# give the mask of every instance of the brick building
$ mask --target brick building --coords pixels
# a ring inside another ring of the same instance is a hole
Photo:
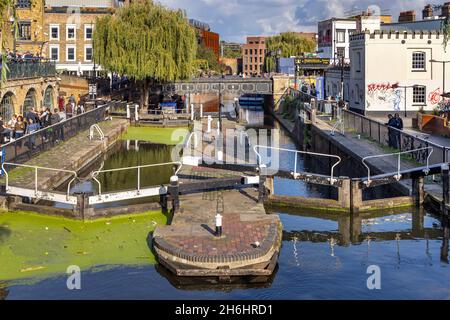
[[[265,42],[266,38],[261,36],[259,37],[247,37],[247,43],[242,46],[243,68],[243,73],[248,76],[258,76],[262,74],[264,69],[264,65],[266,50],[266,46]]]
[[[220,50],[220,37],[218,33],[212,32],[209,25],[205,23],[198,21],[194,19],[190,19],[189,22],[198,32],[199,37],[198,42],[199,45],[203,45],[207,48],[212,49],[216,55],[218,61],[219,60]]]

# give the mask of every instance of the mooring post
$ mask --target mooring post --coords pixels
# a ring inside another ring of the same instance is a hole
[[[446,165],[443,165],[441,169],[442,171],[442,185],[443,197],[442,210],[444,214],[448,214],[449,212],[447,208],[447,204],[448,205],[450,200],[450,196],[449,191],[450,191],[449,184],[449,165],[445,164]]]
[[[424,200],[424,177],[417,177],[412,179],[412,197],[413,195],[415,205],[419,207],[423,204]]]
[[[219,213],[217,213],[215,217],[215,234],[217,237],[221,237],[222,235],[222,215]]]
[[[168,207],[168,203],[167,194],[160,194],[160,202],[161,208],[163,212],[166,211],[167,211]]]
[[[139,115],[138,110],[139,106],[137,103],[135,106],[135,121],[138,122],[139,120]]]
[[[131,120],[131,115],[130,106],[128,103],[126,106],[126,112],[127,116],[126,116],[128,120]]]
[[[203,104],[200,104],[200,117],[202,120],[203,116]]]
[[[265,185],[267,174],[267,169],[266,165],[262,164],[259,167],[259,189],[258,202],[261,203],[266,199],[266,189]]]
[[[174,175],[170,178],[170,184],[168,187],[168,193],[170,194],[172,202],[172,209],[174,215],[177,211],[178,211],[180,206],[179,197],[179,181],[178,176]]]
[[[195,109],[194,108],[194,104],[191,104],[191,121],[194,121],[194,115]]]

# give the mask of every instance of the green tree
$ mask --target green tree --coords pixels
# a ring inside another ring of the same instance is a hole
[[[0,84],[6,81],[7,74],[8,68],[6,63],[7,59],[6,52],[6,45],[11,35],[11,28],[10,18],[13,17],[13,26],[17,25],[17,18],[15,8],[15,0],[0,0],[0,41],[2,62],[1,75],[1,79]],[[12,36],[17,38],[17,34],[13,34]],[[16,27],[13,28],[17,31]]]
[[[266,44],[267,52],[276,52],[281,49],[281,53],[280,57],[284,57],[299,56],[305,53],[311,52],[315,52],[316,45],[314,41],[295,32],[286,32],[266,39]],[[268,54],[265,60],[265,68],[268,73],[274,71],[276,63],[275,62],[276,56]]]
[[[172,10],[150,0],[139,0],[121,8],[112,16],[107,16],[97,19],[94,34],[94,59],[105,69],[116,73],[126,75],[142,83],[141,90],[141,104],[144,108],[148,107],[150,86],[156,82],[161,83],[190,78],[194,72],[197,44],[195,31],[189,24],[184,12],[180,10]]]
[[[197,54],[196,59],[197,57],[197,60],[202,62],[201,67],[202,71],[215,71],[219,72],[220,68],[219,62],[216,54],[212,48],[209,48],[202,44],[198,46]]]

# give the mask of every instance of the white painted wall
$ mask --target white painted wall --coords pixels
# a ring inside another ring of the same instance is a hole
[[[409,33],[393,33],[389,36],[386,32],[382,34],[378,33],[364,33],[352,37],[350,53],[351,63],[350,86],[350,106],[363,112],[388,112],[405,111],[405,90],[406,92],[406,108],[408,112],[417,112],[421,107],[426,111],[432,111],[441,99],[440,95],[443,91],[443,73],[442,64],[428,62],[432,59],[441,60],[450,60],[450,50],[444,51],[442,35],[427,33],[422,35]],[[413,52],[425,52],[426,69],[419,71],[412,69],[412,60]],[[412,86],[419,85],[425,87],[425,103],[413,102],[413,88],[400,88],[404,86]],[[447,67],[445,90],[450,92],[450,63]],[[395,88],[396,83],[399,87]]]

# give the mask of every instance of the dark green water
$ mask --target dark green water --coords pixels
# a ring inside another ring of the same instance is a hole
[[[448,261],[448,227],[426,210],[404,210],[380,213],[375,215],[343,216],[316,214],[312,212],[279,212],[284,228],[283,241],[278,270],[270,282],[264,285],[235,284],[226,286],[208,285],[196,280],[181,284],[158,267],[151,265],[136,268],[117,266],[106,271],[96,272],[87,270],[82,272],[82,291],[69,291],[66,287],[66,276],[62,275],[27,286],[13,285],[0,290],[0,297],[11,299],[260,299],[268,300],[273,299],[450,299],[450,267]],[[132,150],[126,152],[126,144],[123,151],[112,156],[105,162],[105,169],[122,166],[130,163],[168,161],[169,150],[165,147],[157,146],[139,147],[139,153]],[[275,193],[316,197],[325,197],[324,191],[303,183],[276,178],[275,183]],[[135,181],[130,173],[111,177],[105,175],[103,183],[111,190],[124,185],[133,187]],[[380,266],[381,274],[381,290],[369,290],[366,283],[369,276],[366,269],[372,265]],[[148,174],[153,179],[167,181],[171,171],[157,171]],[[295,147],[289,137],[280,132],[280,146],[291,149]],[[294,160],[293,156],[286,155],[281,158],[282,168],[291,169]],[[76,188],[94,188],[91,182],[85,182]]]

